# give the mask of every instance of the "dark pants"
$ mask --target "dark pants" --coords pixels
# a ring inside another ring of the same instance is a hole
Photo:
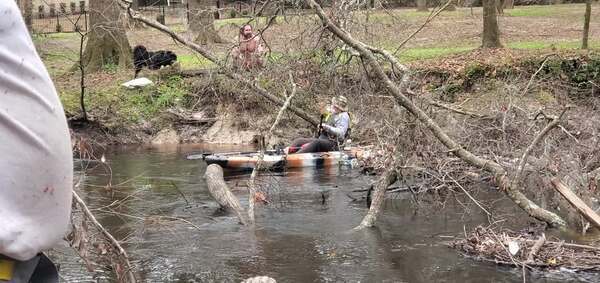
[[[34,283],[59,283],[59,278],[57,268],[48,257],[41,253],[31,259],[26,261],[21,261],[11,260],[15,262],[13,272],[13,277],[11,281],[0,280],[0,283],[7,282],[23,283],[27,282]],[[8,259],[1,255],[0,255],[0,259]]]
[[[306,138],[296,138],[292,143],[290,147],[290,153],[303,153],[322,152],[335,151],[338,147],[335,142],[328,139]]]

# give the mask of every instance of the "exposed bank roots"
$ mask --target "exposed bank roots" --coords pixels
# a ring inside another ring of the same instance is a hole
[[[578,272],[600,272],[600,247],[567,243],[559,240],[555,241],[547,240],[543,234],[537,236],[524,232],[515,232],[508,230],[496,232],[492,229],[479,226],[463,240],[452,242],[450,246],[459,250],[466,254],[480,260],[492,262],[498,264],[534,269],[552,270],[560,268]]]

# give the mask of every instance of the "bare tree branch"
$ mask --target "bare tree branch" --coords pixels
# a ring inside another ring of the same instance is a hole
[[[531,216],[542,221],[546,222],[551,226],[562,227],[566,227],[566,222],[557,215],[540,207],[529,199],[517,189],[512,187],[506,176],[507,174],[506,170],[496,162],[479,157],[464,148],[445,133],[438,124],[431,119],[423,110],[418,107],[406,96],[404,91],[407,86],[403,80],[407,78],[408,68],[402,66],[389,52],[371,47],[355,39],[349,34],[332,23],[323,10],[314,0],[306,0],[309,6],[314,9],[328,29],[347,44],[359,52],[367,61],[372,67],[375,74],[385,87],[394,97],[397,103],[419,119],[443,145],[450,149],[452,153],[470,165],[478,167],[494,174],[497,184],[514,202]],[[376,53],[381,54],[392,63],[402,68],[404,72],[403,79],[399,87],[389,79],[377,61],[374,55]]]
[[[417,34],[428,24],[434,19],[451,4],[455,2],[455,0],[450,0],[447,2],[440,8],[436,11],[432,12],[419,28],[418,28],[404,40],[403,40],[392,54],[392,55],[396,55],[401,48]]]
[[[453,107],[431,99],[427,99],[428,103],[434,106],[441,108],[460,114],[472,117],[473,118],[484,118],[487,116],[476,113],[457,108]]]
[[[520,184],[522,172],[524,168],[528,158],[531,152],[535,147],[554,127],[558,126],[563,115],[564,115],[568,108],[565,108],[558,117],[553,118],[553,120],[548,124],[546,126],[536,137],[532,142],[526,149],[522,156],[518,166],[517,171],[514,177],[512,186],[516,186]]]
[[[91,220],[95,227],[101,231],[103,235],[107,238],[114,248],[116,248],[121,256],[126,266],[126,270],[125,270],[127,278],[126,282],[132,283],[137,282],[131,265],[129,261],[129,257],[118,241],[98,222],[94,215],[89,209],[85,203],[78,195],[74,190],[73,192],[73,199],[76,201],[83,211],[87,218]]]
[[[228,77],[232,79],[243,83],[251,89],[268,100],[278,105],[282,106],[285,102],[280,98],[272,94],[263,88],[257,85],[255,81],[249,80],[239,74],[234,72],[225,66],[224,62],[199,45],[187,40],[165,26],[157,22],[148,19],[130,7],[131,2],[126,0],[117,0],[122,9],[126,10],[131,18],[144,23],[149,26],[154,28],[168,35],[179,42],[190,48],[218,66],[219,69]],[[318,121],[303,110],[290,105],[289,107],[290,111],[314,126],[318,126]]]
[[[538,69],[531,77],[526,86],[523,90],[521,94],[522,96],[526,94],[533,81],[538,74],[543,68],[551,56],[559,56],[556,54],[549,54],[544,57],[544,60]]]
[[[259,172],[261,168],[263,162],[266,144],[261,146],[261,148],[256,165],[253,170],[249,182],[248,180],[249,198],[249,205],[248,212],[250,223],[254,223],[255,220],[254,215],[255,197],[257,190],[256,191],[255,179]],[[279,111],[277,116],[275,120],[264,138],[268,142],[270,139],[274,130],[277,126],[286,109],[288,108],[292,99],[296,93],[296,85],[293,80],[292,74],[290,72],[290,80],[292,87],[292,92],[287,98],[284,104]]]

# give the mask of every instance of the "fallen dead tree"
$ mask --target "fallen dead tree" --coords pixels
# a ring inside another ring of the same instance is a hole
[[[398,62],[397,58],[392,55],[387,51],[370,46],[354,38],[346,31],[334,23],[319,4],[313,0],[306,0],[307,4],[314,9],[324,25],[338,38],[358,52],[363,59],[371,68],[376,80],[382,84],[398,105],[405,109],[420,121],[437,139],[443,145],[453,154],[469,165],[479,168],[493,174],[496,184],[511,200],[532,217],[547,223],[551,226],[565,228],[567,223],[558,215],[539,206],[528,198],[519,189],[519,182],[515,182],[516,179],[510,180],[508,171],[495,161],[483,158],[468,150],[451,137],[422,109],[408,97],[408,92],[409,69]],[[374,202],[368,214],[357,228],[373,226],[380,209],[376,204],[375,200],[380,194],[384,194],[386,186],[379,186],[380,189],[375,191]],[[378,61],[377,56],[383,57],[392,67],[401,71],[402,75],[399,85],[392,81],[385,72],[382,64]],[[557,125],[562,115],[548,125],[547,130],[542,131],[534,141],[531,146],[535,145],[551,128]],[[386,171],[395,170],[393,163]],[[527,154],[522,159],[526,160]]]
[[[591,208],[584,202],[570,189],[565,185],[556,177],[551,180],[551,182],[554,187],[575,209],[593,225],[600,230],[600,216]]]
[[[600,247],[568,243],[559,240],[555,241],[547,240],[544,235],[536,236],[526,233],[520,233],[507,230],[496,232],[492,229],[479,226],[464,239],[449,243],[450,247],[457,249],[466,255],[481,260],[499,264],[532,269],[545,269],[549,270],[563,268],[579,272],[585,271],[590,272],[600,272]]]

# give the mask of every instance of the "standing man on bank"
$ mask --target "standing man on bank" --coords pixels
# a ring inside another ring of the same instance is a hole
[[[0,74],[0,282],[59,282],[56,269],[50,260],[40,252],[51,248],[63,238],[68,226],[72,195],[73,169],[70,137],[64,112],[51,79],[34,46],[15,1],[0,1]]]
[[[260,35],[254,34],[252,26],[249,24],[245,24],[240,29],[237,39],[237,46],[232,50],[232,54],[234,67],[243,70],[250,70],[263,67],[263,57],[265,50],[262,44]]]

